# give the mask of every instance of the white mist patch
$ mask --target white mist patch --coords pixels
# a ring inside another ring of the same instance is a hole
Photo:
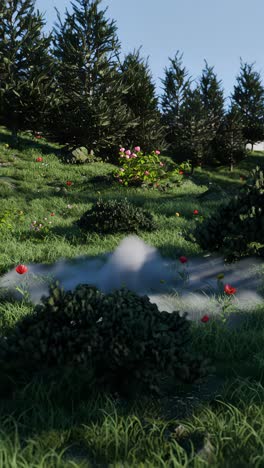
[[[102,268],[99,276],[97,280],[97,285],[102,291],[107,292],[124,286],[138,293],[142,293],[152,290],[162,290],[161,284],[166,284],[162,282],[172,282],[173,276],[168,267],[168,265],[160,255],[157,249],[146,244],[141,239],[136,236],[129,236],[122,240],[120,244],[110,257],[106,264]]]
[[[162,258],[157,249],[146,244],[143,240],[136,236],[129,236],[124,238],[114,252],[97,258],[83,256],[72,259],[62,259],[53,264],[28,264],[28,273],[21,275],[17,274],[14,268],[0,279],[0,288],[4,288],[14,294],[16,298],[21,298],[21,294],[16,291],[15,287],[24,288],[29,292],[32,302],[36,304],[40,302],[42,296],[47,296],[49,291],[49,284],[56,279],[65,290],[72,290],[79,284],[92,284],[106,293],[123,286],[140,294],[147,294],[152,302],[156,303],[160,311],[164,310],[170,312],[177,310],[188,313],[191,320],[200,319],[203,314],[220,314],[222,305],[217,296],[217,274],[224,274],[223,284],[227,283],[238,289],[233,299],[234,305],[241,310],[249,310],[264,302],[259,290],[264,283],[263,278],[258,272],[264,272],[264,262],[256,258],[247,259],[228,265],[224,264],[224,259],[216,255],[201,257],[189,258],[187,263],[183,265],[178,261]],[[189,274],[189,281],[184,281],[180,276]]]

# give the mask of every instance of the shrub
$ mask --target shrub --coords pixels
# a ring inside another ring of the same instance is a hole
[[[257,254],[255,255],[264,256],[264,239],[263,235],[264,229],[264,183],[263,170],[257,166],[252,172],[246,183],[241,189],[239,194],[229,201],[221,205],[216,212],[201,224],[197,226],[193,234],[196,241],[200,244],[202,248],[209,250],[218,250],[222,249],[231,260],[243,256]]]
[[[122,148],[119,153],[119,163],[121,167],[113,173],[114,177],[122,184],[126,186],[135,185],[139,186],[145,183],[153,184],[166,175],[164,168],[164,163],[160,160],[159,151],[153,151],[149,154],[144,154],[139,147],[134,147],[137,148],[134,152],[126,151]]]
[[[88,231],[93,231],[104,234],[122,232],[137,232],[141,230],[151,231],[155,229],[156,227],[155,223],[151,214],[141,208],[135,206],[127,201],[126,199],[122,200],[114,200],[104,201],[100,199],[93,205],[91,209],[85,212],[81,217],[77,223],[79,227]]]
[[[102,388],[128,396],[146,392],[159,393],[159,387],[164,377],[171,376],[179,383],[197,381],[206,374],[207,362],[188,353],[188,344],[191,340],[190,323],[185,316],[180,316],[178,312],[159,312],[156,304],[151,304],[148,297],[141,297],[125,289],[115,291],[111,294],[104,295],[95,288],[87,285],[80,285],[72,292],[65,292],[55,284],[50,288],[50,297],[43,299],[41,304],[35,307],[34,312],[20,321],[11,335],[1,342],[1,363],[16,363],[16,367],[27,368],[37,371],[61,367],[80,368],[90,375],[92,385],[96,385],[99,391]]]

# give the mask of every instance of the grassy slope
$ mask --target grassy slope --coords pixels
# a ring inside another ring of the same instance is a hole
[[[219,396],[213,398],[208,385],[209,397],[202,398],[203,388],[198,389],[198,403],[188,415],[177,413],[181,404],[186,405],[186,394],[181,400],[155,401],[143,401],[132,407],[124,402],[107,400],[89,400],[85,394],[77,394],[80,390],[75,382],[64,381],[55,387],[48,381],[34,384],[10,397],[1,390],[0,417],[1,422],[0,445],[0,467],[24,467],[95,466],[95,461],[101,465],[158,467],[179,466],[263,466],[264,389],[262,385],[264,325],[263,318],[264,309],[259,308],[240,332],[231,332],[211,321],[201,327],[193,326],[193,349],[202,351],[216,362],[218,380],[228,377],[224,388],[215,386]],[[111,172],[113,166],[99,163],[85,166],[65,166],[58,161],[56,146],[42,140],[35,142],[23,135],[23,148],[19,151],[4,147],[10,136],[3,130],[0,135],[0,162],[11,162],[10,166],[0,166],[0,186],[1,210],[21,210],[14,232],[2,230],[0,248],[0,271],[4,272],[18,263],[39,262],[52,262],[61,257],[74,257],[81,254],[95,255],[114,249],[122,236],[99,237],[95,235],[83,236],[72,223],[99,197],[126,197],[153,212],[159,224],[158,232],[151,234],[142,234],[143,239],[159,248],[162,254],[175,258],[180,254],[199,255],[200,247],[184,240],[181,233],[192,228],[196,222],[192,212],[196,207],[204,217],[218,206],[220,200],[199,201],[196,197],[207,189],[209,180],[223,186],[230,194],[240,186],[239,174],[246,175],[250,167],[263,160],[263,155],[255,154],[239,165],[231,175],[224,167],[214,172],[201,171],[174,191],[163,193],[93,183],[93,177]],[[27,304],[0,303],[0,325],[2,334],[6,327],[31,310]],[[46,218],[52,221],[51,230],[44,242],[34,240],[29,229],[30,222]],[[160,416],[165,407],[169,408],[169,418],[176,411],[173,421],[165,422]],[[196,400],[192,393],[187,405],[189,409]],[[37,156],[43,156],[44,164],[35,162]],[[70,188],[65,185],[68,179],[74,183]],[[68,445],[72,448],[61,453]],[[174,216],[177,211],[181,217]]]

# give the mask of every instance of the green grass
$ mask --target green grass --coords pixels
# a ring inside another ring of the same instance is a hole
[[[206,324],[192,323],[192,348],[195,353],[204,355],[212,360],[215,370],[205,383],[191,388],[179,388],[168,397],[129,402],[105,395],[88,395],[85,384],[85,375],[73,380],[70,374],[38,376],[24,388],[18,385],[11,393],[9,385],[0,387],[0,467],[14,468],[75,467],[206,467],[264,467],[264,357],[263,353],[264,333],[264,306],[247,313],[243,312],[246,319],[239,330],[229,329],[213,318]],[[159,225],[155,233],[142,233],[141,237],[150,244],[158,248],[162,255],[176,258],[180,255],[194,256],[202,253],[200,247],[184,239],[184,233],[193,229],[198,218],[193,216],[193,209],[199,209],[199,216],[207,217],[222,202],[222,196],[202,200],[199,196],[207,190],[210,182],[221,186],[230,198],[242,184],[240,174],[247,175],[249,170],[264,160],[264,154],[253,153],[230,173],[227,168],[221,167],[212,171],[208,168],[199,169],[180,186],[163,193],[138,189],[127,189],[118,185],[99,181],[96,177],[111,174],[113,166],[106,163],[95,163],[83,166],[70,166],[60,163],[59,147],[44,140],[33,141],[29,135],[22,135],[20,150],[14,150],[5,146],[10,140],[9,132],[0,129],[0,163],[11,163],[0,167],[0,184],[1,212],[17,213],[14,220],[7,215],[11,225],[0,223],[0,272],[4,273],[17,264],[33,262],[51,263],[62,257],[71,258],[84,254],[93,256],[114,250],[123,235],[99,236],[95,234],[84,235],[74,223],[99,198],[127,198],[136,204],[150,210]],[[1,301],[0,306],[0,333],[3,337],[19,318],[33,311],[32,305],[25,302]],[[29,225],[35,220],[42,221],[46,216],[52,223],[44,240],[35,239]],[[72,180],[73,186],[66,187],[66,180]],[[34,161],[42,155],[44,164]]]

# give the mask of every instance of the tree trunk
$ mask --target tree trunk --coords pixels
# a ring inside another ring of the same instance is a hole
[[[251,151],[253,151],[254,143],[251,143]]]

